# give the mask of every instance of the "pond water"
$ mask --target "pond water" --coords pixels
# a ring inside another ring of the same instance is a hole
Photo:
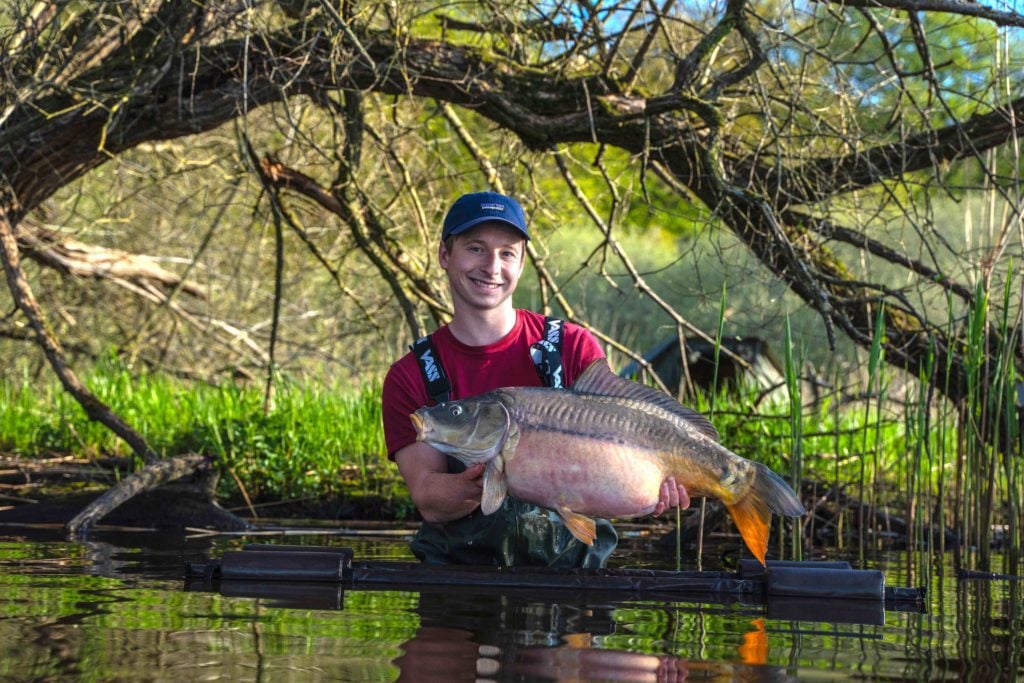
[[[184,579],[185,562],[200,562],[251,541],[352,547],[357,559],[409,559],[405,537],[364,530],[348,534],[246,538],[215,536],[186,539],[177,534],[95,532],[88,542],[68,544],[57,534],[0,526],[0,680],[9,681],[311,681],[441,681],[478,680],[511,681],[850,680],[1014,680],[1022,678],[1022,612],[1017,581],[956,580],[952,571],[932,572],[924,611],[885,611],[861,621],[834,607],[811,608],[798,617],[774,614],[763,605],[739,601],[709,602],[484,589],[342,590],[337,586],[319,585],[294,594],[209,588]],[[675,561],[628,547],[614,558],[617,566],[670,565]],[[902,556],[890,553],[875,560],[890,586],[904,586]]]

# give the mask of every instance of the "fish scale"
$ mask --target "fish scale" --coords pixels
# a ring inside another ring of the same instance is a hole
[[[618,443],[630,444],[638,448],[675,452],[681,440],[693,436],[682,421],[654,406],[647,410],[638,401],[618,401],[602,396],[557,394],[545,389],[523,388],[500,390],[511,416],[520,426],[569,434],[585,434]]]

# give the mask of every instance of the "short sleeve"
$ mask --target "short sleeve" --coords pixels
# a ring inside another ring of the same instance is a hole
[[[411,414],[428,402],[415,362],[409,362],[409,356],[392,365],[385,378],[382,389],[382,417],[385,440],[389,458],[393,459],[394,453],[416,441],[416,431],[410,419]]]
[[[566,323],[564,334],[562,360],[568,386],[572,385],[583,371],[596,360],[604,358],[605,354],[597,340],[592,333],[582,327],[572,323]]]

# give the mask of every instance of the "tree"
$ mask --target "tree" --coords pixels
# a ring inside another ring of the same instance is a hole
[[[411,334],[422,332],[424,316],[443,321],[448,312],[447,297],[414,246],[445,197],[461,183],[431,169],[451,163],[436,151],[441,129],[476,166],[473,183],[519,193],[540,209],[544,193],[517,179],[516,164],[551,164],[602,237],[602,255],[618,261],[684,335],[703,334],[647,284],[616,240],[625,202],[603,159],[617,149],[631,158],[642,195],[653,192],[707,212],[819,315],[831,344],[840,333],[867,349],[881,320],[888,360],[929,380],[954,403],[997,381],[997,367],[1020,363],[1018,323],[1003,327],[982,322],[971,341],[966,317],[1011,275],[1008,248],[1020,242],[1020,188],[1016,157],[1024,100],[1012,73],[1020,68],[1019,46],[1013,39],[1024,18],[1013,12],[949,0],[898,0],[794,2],[727,0],[706,7],[672,0],[562,3],[494,2],[452,6],[440,3],[197,1],[132,0],[112,3],[14,2],[3,21],[3,108],[0,119],[0,239],[9,288],[59,375],[95,417],[118,429],[147,460],[154,459],[141,438],[90,400],[87,389],[76,382],[19,266],[36,215],[60,189],[148,142],[195,136],[235,122],[243,161],[260,180],[276,229],[278,284],[283,270],[280,243],[286,230],[301,236],[316,261],[344,288],[345,277],[311,238],[295,208],[301,196],[334,217],[398,304]],[[960,197],[976,187],[998,194],[1009,208],[976,270],[933,227],[933,205],[942,196]],[[529,255],[550,303],[574,319],[574,309],[534,248]],[[608,187],[597,197],[576,180],[573,158],[582,157],[602,171]],[[895,222],[920,236],[920,254],[909,254],[885,227]],[[1008,425],[996,419],[977,433],[984,442],[1005,443]],[[290,142],[280,155],[259,111],[267,110]],[[272,368],[279,310],[275,308],[266,364]],[[868,262],[900,273],[878,280]],[[594,330],[605,341],[639,357],[603,330]],[[967,348],[985,349],[979,366]]]

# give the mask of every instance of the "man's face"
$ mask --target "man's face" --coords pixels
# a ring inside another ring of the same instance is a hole
[[[453,238],[450,251],[442,242],[439,252],[439,264],[447,272],[453,298],[457,307],[461,304],[480,309],[495,309],[508,302],[516,287],[524,266],[525,240],[520,232],[501,223],[483,223]]]

